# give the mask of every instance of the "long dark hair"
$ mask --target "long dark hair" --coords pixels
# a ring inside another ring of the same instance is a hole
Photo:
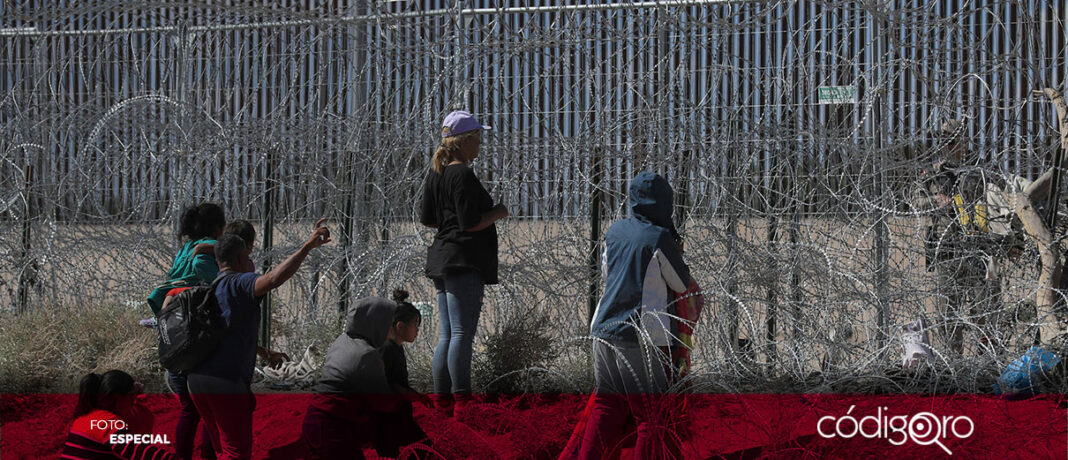
[[[182,213],[179,231],[179,237],[185,237],[191,240],[197,240],[212,236],[222,229],[226,224],[225,214],[222,208],[218,204],[207,202],[187,209]]]
[[[410,296],[407,291],[400,289],[394,289],[392,296],[392,300],[396,303],[396,307],[394,311],[393,325],[399,322],[407,324],[414,320],[419,319],[421,322],[421,312],[411,303],[405,300]]]
[[[114,412],[118,401],[123,397],[134,392],[135,386],[135,379],[126,372],[119,370],[111,370],[103,374],[90,373],[81,379],[78,402],[73,416],[78,417],[88,413],[95,409],[101,409]]]

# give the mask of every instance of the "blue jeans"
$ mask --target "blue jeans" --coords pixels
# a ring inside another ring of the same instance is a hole
[[[471,394],[471,366],[473,343],[481,310],[484,291],[484,282],[480,274],[473,271],[459,273],[447,275],[444,279],[435,279],[439,317],[439,336],[432,363],[434,386],[434,392],[438,394]]]

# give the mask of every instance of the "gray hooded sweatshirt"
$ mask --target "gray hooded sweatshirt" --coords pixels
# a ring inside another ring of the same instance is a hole
[[[389,412],[395,404],[394,398],[385,397],[394,393],[387,381],[382,358],[378,350],[385,342],[393,318],[395,302],[379,297],[368,297],[360,300],[349,308],[345,332],[334,341],[325,358],[321,376],[313,390],[322,395],[361,395],[365,397],[347,398],[343,401],[326,399],[315,405],[330,412],[359,410],[368,406],[376,412]]]

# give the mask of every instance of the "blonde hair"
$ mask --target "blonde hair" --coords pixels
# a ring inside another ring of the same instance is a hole
[[[460,158],[455,157],[459,154],[462,147],[468,140],[478,134],[478,130],[443,138],[442,139],[433,156],[432,161],[432,167],[437,174],[441,174],[444,168],[452,161]]]

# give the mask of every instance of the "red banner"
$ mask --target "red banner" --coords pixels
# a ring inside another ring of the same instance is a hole
[[[1068,403],[1064,395],[1046,395],[1014,402],[986,395],[883,396],[772,394],[699,394],[686,396],[684,406],[676,397],[665,415],[667,431],[656,437],[667,444],[672,437],[679,443],[671,450],[691,459],[719,458],[856,457],[925,458],[1068,458]],[[557,458],[562,454],[586,409],[589,395],[526,395],[518,396],[483,396],[453,417],[416,403],[414,416],[431,440],[423,449],[423,458],[467,459],[498,458],[502,459]],[[57,458],[68,435],[76,395],[54,394],[0,394],[0,458]],[[258,394],[253,420],[254,458],[301,458],[308,454],[301,436],[302,422],[309,403],[310,394]],[[180,407],[175,395],[143,395],[141,402],[154,416],[152,432],[172,445]],[[633,458],[625,435],[620,458]],[[376,458],[373,448],[367,444],[363,449],[368,458]]]

